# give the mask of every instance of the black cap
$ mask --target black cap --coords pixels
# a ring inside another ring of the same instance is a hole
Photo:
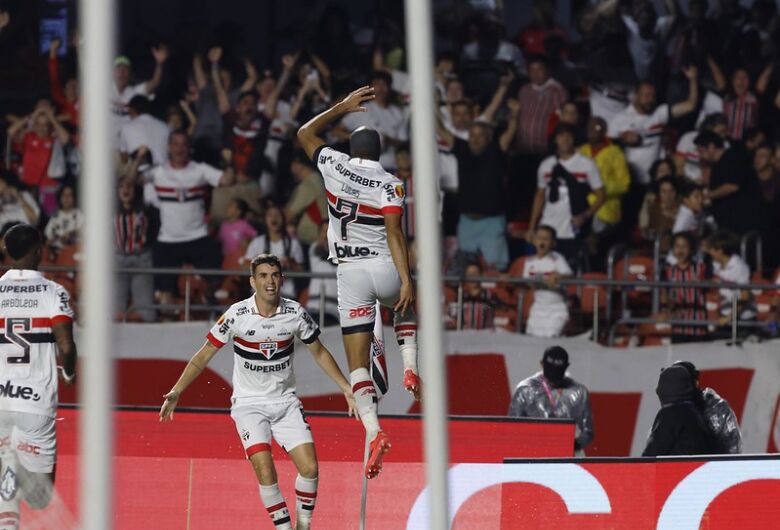
[[[674,365],[662,370],[660,376],[656,392],[662,404],[672,403],[679,401],[689,400],[693,398],[694,387],[691,378],[690,374],[684,366]]]
[[[701,147],[705,147],[712,144],[719,148],[724,148],[724,139],[718,134],[711,130],[703,130],[697,134],[694,140],[694,145]]]
[[[673,363],[673,366],[681,366],[687,370],[692,380],[694,381],[698,380],[700,375],[699,371],[693,363],[689,361],[678,360]]]

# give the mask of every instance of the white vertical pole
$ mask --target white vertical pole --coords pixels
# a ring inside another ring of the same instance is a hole
[[[449,457],[448,452],[446,370],[444,363],[441,306],[442,293],[441,278],[441,228],[438,216],[439,200],[437,161],[438,152],[435,137],[435,116],[433,42],[433,26],[430,0],[405,0],[405,11],[407,46],[407,61],[411,78],[411,112],[413,164],[415,183],[416,232],[419,243],[418,293],[420,312],[419,345],[422,357],[424,432],[427,480],[430,488],[430,520],[427,528],[431,530],[445,530],[449,527],[447,474]]]
[[[113,258],[111,232],[115,181],[112,154],[113,125],[110,113],[112,66],[115,44],[115,0],[80,0],[79,5],[81,48],[81,79],[82,140],[84,159],[81,187],[81,197],[87,222],[83,229],[84,256],[80,273],[82,278],[81,314],[84,330],[79,346],[81,357],[80,394],[83,406],[80,419],[81,486],[80,497],[83,530],[111,530],[113,521],[112,498],[112,461],[113,445],[112,434],[113,374],[111,301]]]

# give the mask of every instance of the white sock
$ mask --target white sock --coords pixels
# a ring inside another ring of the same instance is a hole
[[[260,485],[260,495],[263,503],[268,512],[271,519],[277,530],[292,530],[291,520],[288,508],[277,483],[272,485]]]
[[[381,429],[380,428],[377,413],[377,401],[376,390],[370,378],[369,371],[365,368],[358,368],[350,373],[350,381],[356,402],[358,413],[366,431],[368,439],[372,440]]]
[[[414,314],[412,310],[407,310],[406,314],[402,315],[397,312],[394,316],[394,328],[402,359],[404,370],[411,370],[418,375],[417,356],[418,352],[417,345],[417,326]]]
[[[304,477],[299,474],[296,479],[295,485],[296,497],[296,530],[308,530],[310,525],[313,512],[316,502],[318,478],[308,478]]]

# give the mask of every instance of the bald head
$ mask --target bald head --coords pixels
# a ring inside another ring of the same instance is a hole
[[[381,141],[378,133],[373,129],[365,127],[359,127],[350,135],[350,153],[352,157],[378,161],[381,153]]]

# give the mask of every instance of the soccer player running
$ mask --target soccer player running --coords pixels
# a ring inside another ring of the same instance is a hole
[[[253,466],[260,485],[260,496],[276,528],[280,530],[292,529],[289,511],[279,488],[271,451],[272,437],[289,454],[298,471],[295,485],[296,495],[296,530],[309,530],[317,495],[318,467],[311,431],[296,393],[292,361],[295,338],[300,339],[308,348],[318,365],[342,390],[347,400],[350,416],[354,411],[354,402],[349,384],[330,353],[318,339],[320,330],[299,302],[279,296],[284,279],[280,260],[274,255],[262,254],[252,259],[250,283],[255,292],[251,297],[233,304],[210,330],[202,347],[192,358],[171,391],[166,394],[160,413],[160,422],[171,419],[181,393],[196,379],[219,349],[232,339],[234,352],[233,387],[231,414],[247,456]]]
[[[330,124],[349,113],[366,111],[362,104],[374,99],[374,90],[367,86],[355,90],[340,102],[312,119],[298,130],[297,136],[308,156],[315,162],[324,179],[329,207],[328,239],[331,257],[338,260],[337,280],[340,321],[350,373],[350,380],[358,411],[370,443],[370,452],[365,471],[367,478],[374,478],[381,472],[383,455],[390,449],[389,437],[380,429],[377,413],[377,396],[368,371],[376,302],[394,309],[394,323],[404,367],[404,387],[419,401],[420,389],[417,364],[416,318],[413,311],[414,291],[409,265],[407,244],[401,227],[405,189],[399,179],[384,170],[378,161],[381,153],[381,142],[378,132],[365,126],[357,129],[350,135],[350,155],[327,147],[319,135]]]
[[[16,529],[19,525],[20,501],[24,500],[32,510],[44,509],[51,499],[55,475],[56,449],[55,419],[58,402],[58,372],[56,354],[59,353],[63,368],[61,373],[67,385],[74,382],[76,374],[76,348],[73,338],[73,312],[70,306],[68,292],[60,285],[44,278],[38,270],[42,255],[43,240],[38,230],[29,224],[19,224],[9,229],[4,238],[5,253],[12,259],[11,269],[0,277],[0,407],[0,529]]]

